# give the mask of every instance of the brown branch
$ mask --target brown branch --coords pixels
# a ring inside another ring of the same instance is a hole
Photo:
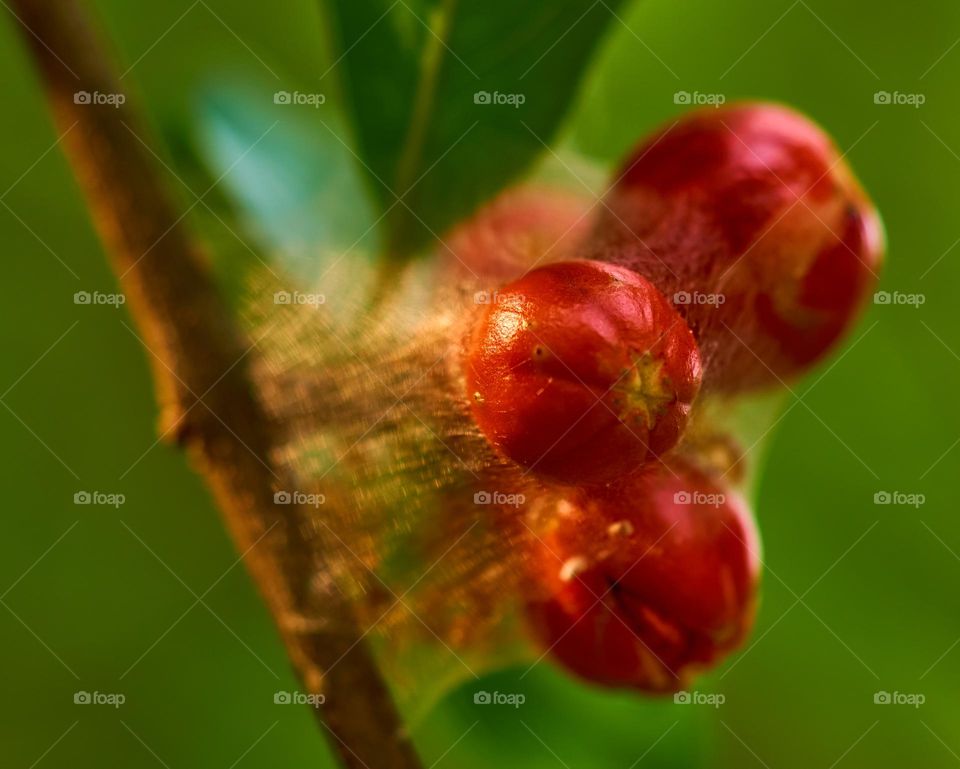
[[[316,544],[308,539],[304,512],[295,506],[274,504],[274,491],[291,487],[269,460],[274,440],[269,423],[250,384],[245,363],[253,347],[232,325],[198,248],[166,194],[153,159],[135,137],[145,135],[129,101],[121,106],[78,103],[77,92],[102,95],[123,93],[110,57],[105,53],[81,0],[11,0],[23,37],[32,54],[61,132],[72,128],[62,142],[147,346],[152,352],[151,362],[161,411],[161,430],[185,446],[216,498],[234,538],[279,627],[292,661],[308,693],[323,693],[326,703],[317,711],[344,765],[352,768],[417,769],[420,764],[347,601],[324,578]]]

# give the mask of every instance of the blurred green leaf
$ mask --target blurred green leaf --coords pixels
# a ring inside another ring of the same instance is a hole
[[[587,63],[623,0],[605,2],[532,0],[490,0],[484,3],[449,0],[382,0],[360,3],[353,0],[327,0],[335,42],[333,70],[339,75],[359,148],[358,159],[368,171],[368,180],[382,210],[387,212],[387,248],[392,255],[406,254],[439,233],[523,173],[545,148],[573,99]]]
[[[200,101],[198,123],[199,151],[212,178],[231,197],[243,223],[270,252],[265,261],[273,261],[300,278],[309,279],[325,274],[331,265],[346,254],[367,255],[378,251],[377,218],[350,152],[334,133],[346,130],[332,106],[325,104],[321,110],[274,104],[272,94],[263,89],[236,85],[207,89]]]

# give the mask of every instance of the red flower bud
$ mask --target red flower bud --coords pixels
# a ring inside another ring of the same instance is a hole
[[[676,310],[649,281],[629,270],[593,261],[560,262],[535,270],[498,291],[480,311],[466,344],[465,367],[468,394],[477,424],[494,446],[509,458],[533,471],[568,482],[583,483],[603,481],[631,472],[675,445],[685,424],[700,383],[700,357],[693,336]]]
[[[607,209],[598,221],[591,257],[626,266],[646,276],[675,302],[697,337],[703,355],[705,387],[729,391],[770,384],[797,375],[821,358],[847,329],[873,287],[885,244],[879,216],[829,137],[808,119],[784,107],[760,103],[697,111],[661,131],[634,151],[618,175],[619,180],[606,199]]]
[[[652,692],[668,692],[686,687],[692,674],[715,663],[740,644],[753,623],[759,570],[758,537],[751,514],[740,497],[686,464],[674,462],[668,467],[652,467],[612,488],[566,498],[556,503],[528,561],[537,589],[527,605],[527,617],[537,639],[553,658],[576,674],[592,682],[615,687],[630,687]]]

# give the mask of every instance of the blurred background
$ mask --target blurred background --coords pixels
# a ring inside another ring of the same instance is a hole
[[[814,117],[833,135],[884,215],[891,246],[880,289],[922,297],[913,304],[873,304],[843,350],[793,390],[771,444],[757,500],[767,566],[757,629],[744,651],[698,685],[701,691],[724,694],[722,706],[682,705],[590,689],[546,664],[509,669],[450,691],[415,727],[427,765],[465,767],[777,767],[954,766],[960,759],[960,532],[956,486],[960,446],[960,332],[955,305],[960,276],[960,120],[955,85],[960,77],[960,4],[946,0],[909,4],[855,0],[733,0],[729,2],[646,0],[619,10],[562,134],[563,144],[610,163],[650,129],[685,110],[676,93],[771,99],[790,103]],[[5,350],[0,363],[0,491],[7,528],[0,542],[0,734],[8,766],[255,767],[330,765],[324,743],[306,707],[276,707],[273,693],[297,688],[279,640],[200,482],[177,452],[156,442],[154,403],[145,354],[122,307],[74,305],[73,293],[117,290],[57,140],[11,13],[1,12],[0,37],[5,118],[0,129],[0,231],[8,295],[0,305]],[[244,82],[314,86],[330,63],[320,10],[312,0],[264,4],[208,0],[147,3],[101,0],[95,4],[123,62],[124,83],[144,101],[171,168],[170,187],[187,206],[210,185],[196,175],[196,138],[211,135],[209,116],[221,84]],[[213,250],[243,256],[245,247],[199,205],[192,215]],[[75,705],[76,692],[123,693],[120,708]],[[479,690],[524,694],[520,708],[473,703]],[[124,494],[121,507],[74,505],[75,493]],[[911,496],[915,504],[875,504],[883,492]]]

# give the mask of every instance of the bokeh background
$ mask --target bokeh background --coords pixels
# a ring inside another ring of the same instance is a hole
[[[686,109],[673,101],[678,91],[776,99],[811,114],[833,134],[884,214],[891,247],[881,289],[923,296],[923,305],[872,305],[842,352],[793,390],[771,444],[757,499],[767,567],[757,630],[745,651],[699,685],[726,698],[721,708],[650,701],[588,689],[544,663],[521,679],[525,668],[510,669],[450,691],[415,727],[426,761],[440,767],[766,767],[770,769],[897,766],[951,767],[960,762],[960,519],[957,515],[957,470],[960,459],[960,333],[956,300],[960,275],[960,120],[955,85],[960,77],[960,4],[947,0],[907,4],[876,0],[733,0],[729,2],[646,0],[619,12],[563,133],[564,143],[603,161],[614,160],[650,128]],[[0,24],[4,120],[0,126],[0,241],[5,255],[0,372],[0,495],[6,524],[0,542],[0,730],[5,766],[256,767],[329,765],[326,748],[307,709],[273,705],[273,692],[296,687],[275,632],[202,487],[177,452],[156,443],[155,412],[144,352],[123,309],[74,305],[76,290],[113,292],[115,284],[64,159],[9,12]],[[167,160],[192,185],[191,141],[211,83],[284,80],[309,87],[329,65],[320,11],[311,0],[282,3],[101,0],[95,3],[129,73],[124,80],[146,103]],[[231,254],[244,248],[200,209],[194,215],[212,247]],[[473,695],[478,690],[524,693],[522,708],[475,705]],[[123,692],[122,708],[74,705],[75,691]],[[125,494],[121,509],[73,505],[80,490]],[[875,704],[877,692],[924,695],[922,706]],[[875,493],[923,494],[920,506],[874,504]],[[874,103],[879,91],[923,96],[923,105]],[[171,176],[171,188],[189,204],[193,196]]]

